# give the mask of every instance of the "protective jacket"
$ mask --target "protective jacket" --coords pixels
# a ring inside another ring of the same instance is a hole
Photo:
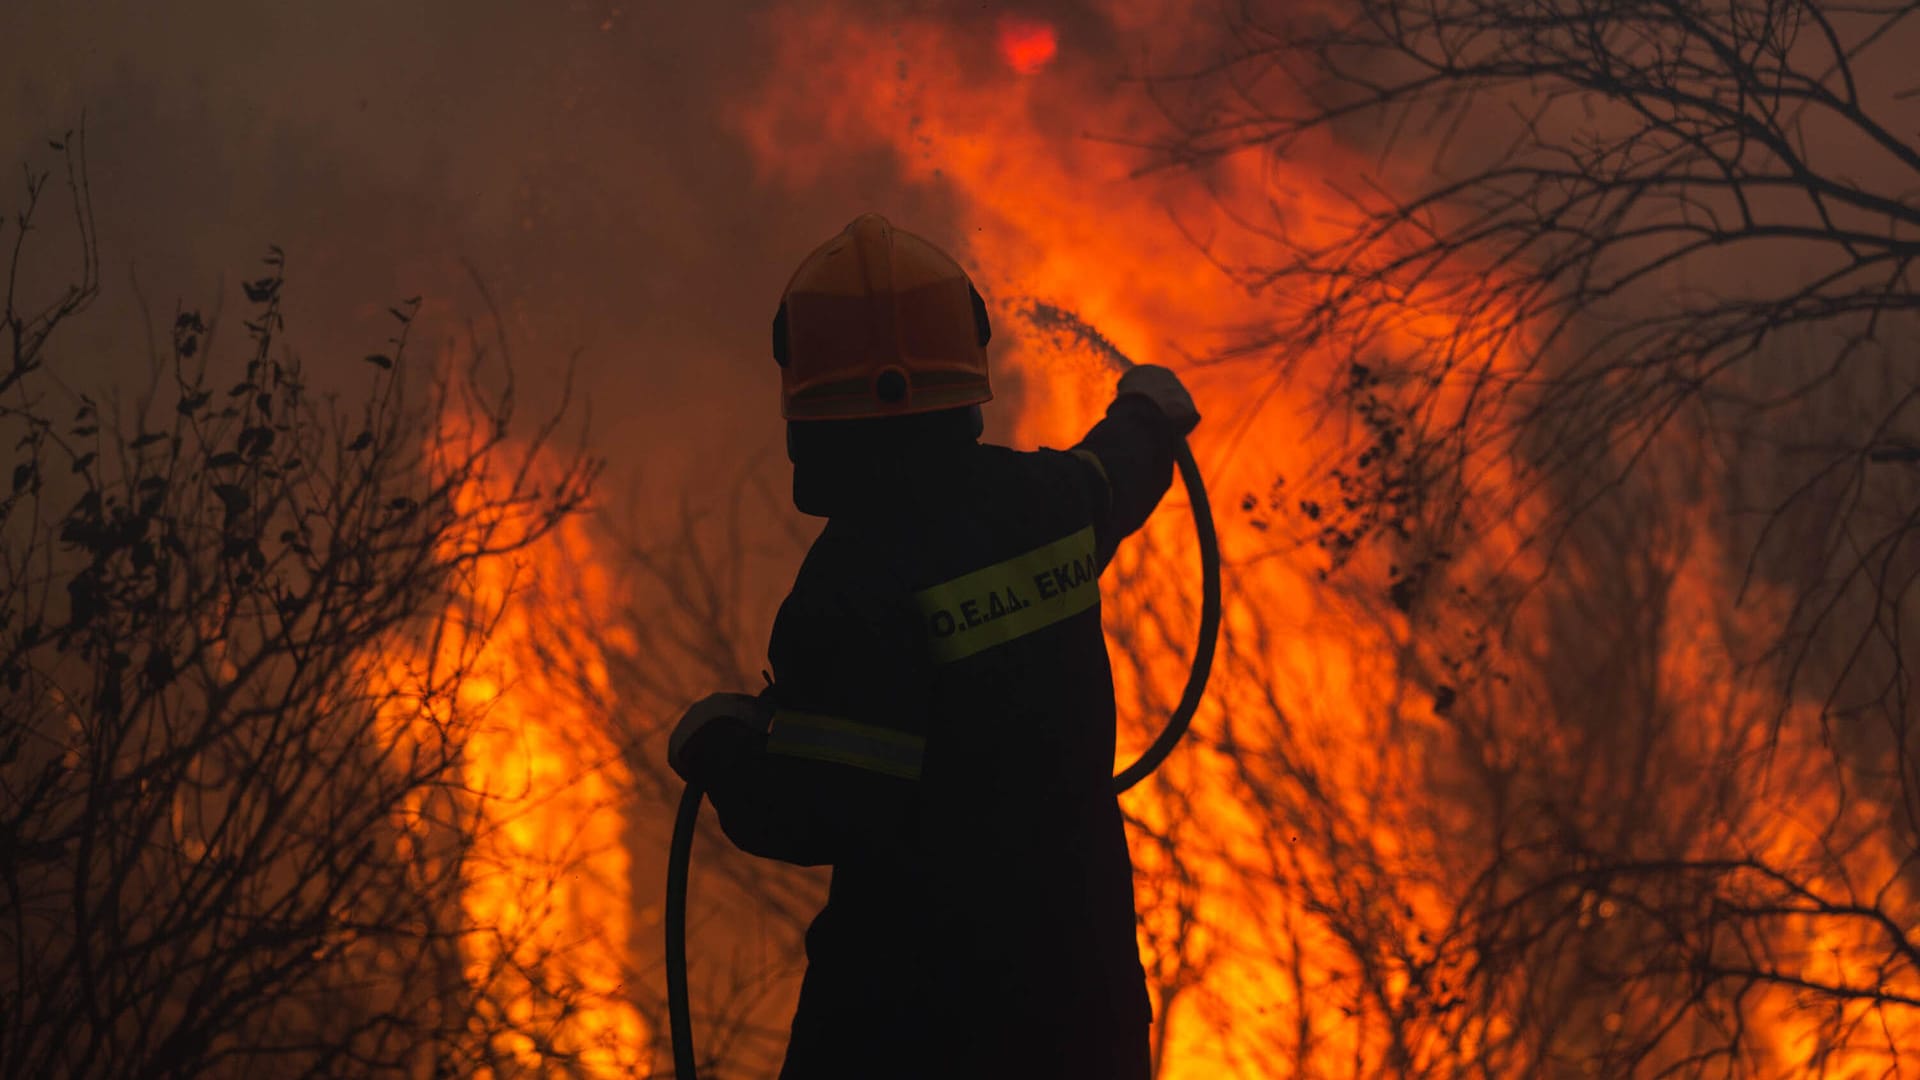
[[[1073,450],[1024,452],[964,440],[886,461],[837,501],[776,619],[771,641],[773,719],[765,732],[739,721],[707,726],[687,744],[685,772],[705,787],[727,835],[746,852],[833,871],[828,903],[807,932],[807,966],[782,1079],[946,1076],[1146,1078],[1150,1008],[1136,945],[1131,864],[1114,791],[1115,707],[1097,581],[1120,541],[1143,524],[1169,485],[1175,432],[1147,399],[1123,395]]]

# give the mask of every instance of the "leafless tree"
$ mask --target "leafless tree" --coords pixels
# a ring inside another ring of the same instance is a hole
[[[1228,267],[1288,309],[1261,345],[1352,362],[1327,366],[1328,390],[1357,407],[1383,408],[1386,433],[1344,471],[1361,508],[1326,530],[1335,548],[1405,528],[1410,510],[1439,530],[1420,537],[1437,559],[1461,533],[1506,511],[1526,514],[1543,542],[1648,454],[1675,416],[1697,416],[1707,436],[1699,449],[1733,474],[1779,468],[1791,475],[1745,487],[1759,530],[1784,527],[1796,502],[1817,502],[1825,530],[1801,528],[1778,557],[1809,577],[1786,643],[1803,645],[1828,631],[1899,660],[1874,620],[1833,625],[1858,581],[1891,606],[1906,595],[1914,431],[1911,349],[1919,300],[1910,269],[1920,250],[1920,149],[1912,132],[1920,98],[1902,61],[1913,45],[1915,5],[1753,0],[1718,6],[1676,0],[1600,5],[1555,0],[1425,4],[1364,0],[1335,13],[1281,17],[1242,4],[1232,25],[1234,50],[1219,66],[1158,84],[1181,132],[1161,146],[1161,163],[1197,169],[1246,151],[1317,162],[1335,147],[1379,154],[1377,169],[1332,180],[1333,203],[1275,198],[1269,219],[1245,218],[1275,258]],[[1480,499],[1479,518],[1459,518],[1464,493]],[[1348,154],[1323,167],[1358,170],[1367,159]]]
[[[540,482],[525,464],[553,440],[557,419],[514,437],[512,391],[483,393],[472,370],[411,377],[406,348],[418,301],[395,306],[393,347],[366,358],[363,395],[342,399],[309,391],[303,366],[280,346],[283,256],[275,249],[245,288],[247,345],[233,364],[217,359],[218,320],[181,310],[144,386],[100,394],[58,334],[92,300],[100,281],[81,141],[68,138],[64,186],[29,170],[25,209],[13,218],[4,318],[9,365],[0,376],[0,428],[10,448],[0,529],[0,1074],[49,1077],[507,1075],[531,1062],[566,1073],[583,1059],[563,1020],[579,989],[508,967],[526,955],[475,944],[503,932],[461,902],[475,878],[494,871],[476,859],[485,799],[466,782],[465,741],[478,719],[459,689],[499,610],[465,586],[482,565],[537,540],[582,503],[594,465],[575,454]],[[59,259],[35,247],[46,195],[70,196],[79,255],[70,285],[44,271]]]
[[[1771,624],[1728,614],[1704,588],[1720,558],[1720,535],[1670,488],[1635,480],[1570,526],[1559,551],[1563,568],[1532,588],[1496,644],[1498,675],[1465,680],[1411,634],[1371,582],[1338,577],[1316,584],[1309,627],[1287,624],[1289,581],[1245,565],[1229,577],[1230,633],[1209,707],[1177,756],[1125,800],[1135,844],[1143,944],[1161,1021],[1162,1059],[1243,1076],[1781,1075],[1891,1066],[1911,1043],[1919,1012],[1910,924],[1914,895],[1881,806],[1851,790],[1807,709],[1781,724],[1774,697],[1735,677],[1743,640]],[[1112,605],[1116,665],[1133,669],[1122,713],[1151,719],[1165,713],[1166,667],[1194,613],[1159,584],[1120,587]],[[1127,565],[1122,582],[1149,582],[1153,566]]]
[[[1232,932],[1294,974],[1300,1011],[1272,1029],[1259,1068],[1310,1073],[1340,1047],[1358,1072],[1439,1075],[1778,1075],[1785,1072],[1897,1074],[1920,1019],[1920,744],[1912,711],[1914,583],[1920,570],[1915,258],[1920,255],[1920,157],[1910,65],[1919,7],[1784,0],[1591,4],[1553,0],[1364,0],[1336,9],[1233,7],[1222,62],[1151,82],[1174,125],[1158,161],[1214,186],[1244,231],[1212,248],[1223,267],[1275,302],[1272,324],[1221,359],[1270,358],[1354,421],[1320,476],[1294,479],[1270,524],[1317,546],[1347,632],[1396,650],[1374,710],[1345,719],[1360,750],[1333,752],[1297,692],[1233,701],[1215,748],[1241,780],[1236,802],[1271,824],[1264,844],[1192,852],[1192,864],[1231,858],[1259,916]],[[1286,681],[1263,646],[1257,582],[1242,583],[1248,609],[1229,660],[1251,687]],[[1273,188],[1235,189],[1228,161],[1264,154]],[[1308,197],[1285,181],[1333,174]]]
[[[629,959],[635,1000],[654,1037],[653,1060],[662,1068],[669,1060],[662,929],[666,852],[681,785],[665,764],[666,737],[688,703],[717,690],[753,691],[762,684],[766,628],[785,581],[809,540],[782,492],[766,487],[764,461],[751,461],[723,484],[672,482],[663,490],[635,489],[619,514],[606,512],[574,522],[563,534],[574,552],[530,590],[526,600],[555,631],[533,642],[539,665],[551,678],[549,692],[599,725],[602,737],[623,755],[632,868],[631,895],[639,913]],[[753,1078],[777,1072],[805,959],[801,937],[824,899],[825,874],[744,855],[725,838],[709,808],[696,844],[689,905],[689,955],[694,1019],[702,1076]]]

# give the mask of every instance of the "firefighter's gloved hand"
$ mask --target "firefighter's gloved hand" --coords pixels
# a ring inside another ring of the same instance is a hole
[[[1177,433],[1184,436],[1196,427],[1201,417],[1191,396],[1174,372],[1162,366],[1143,363],[1129,369],[1118,380],[1116,396],[1135,395],[1149,399],[1166,418]]]
[[[740,693],[715,693],[693,704],[682,717],[670,737],[668,749],[668,763],[677,774],[690,782],[699,772],[696,739],[704,731],[719,731],[731,728],[734,732],[765,731],[770,721],[772,708],[764,698]]]

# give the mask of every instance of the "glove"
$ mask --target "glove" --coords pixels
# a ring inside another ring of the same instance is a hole
[[[1118,380],[1116,396],[1136,395],[1150,400],[1166,418],[1176,433],[1184,437],[1197,426],[1200,416],[1190,395],[1177,376],[1169,369],[1159,365],[1143,364],[1128,369]]]
[[[668,748],[668,764],[682,779],[689,779],[686,753],[688,745],[701,731],[717,724],[723,726],[730,722],[747,726],[763,732],[771,720],[771,706],[759,698],[741,693],[715,693],[693,704],[685,713],[670,736]]]

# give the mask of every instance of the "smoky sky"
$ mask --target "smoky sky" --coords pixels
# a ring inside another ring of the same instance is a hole
[[[850,160],[806,190],[762,181],[725,119],[727,107],[752,95],[808,91],[765,83],[775,24],[763,3],[692,4],[459,2],[282,4],[29,1],[7,5],[5,73],[0,73],[0,146],[17,165],[57,166],[46,140],[84,123],[103,270],[101,300],[63,339],[55,360],[81,385],[109,384],[144,363],[147,330],[170,319],[176,307],[237,310],[240,284],[271,242],[287,251],[287,341],[320,376],[346,379],[392,329],[385,308],[400,297],[424,295],[429,317],[422,351],[485,308],[476,277],[502,312],[522,385],[548,392],[571,359],[592,406],[596,445],[622,471],[675,475],[706,463],[778,455],[779,430],[767,338],[777,295],[798,258],[858,213],[872,208],[938,236],[956,214],[943,192],[900,184],[886,155]],[[60,233],[49,228],[39,264],[52,282]],[[953,4],[954,20],[988,25],[989,8]],[[1095,48],[1099,20],[1065,11]]]

